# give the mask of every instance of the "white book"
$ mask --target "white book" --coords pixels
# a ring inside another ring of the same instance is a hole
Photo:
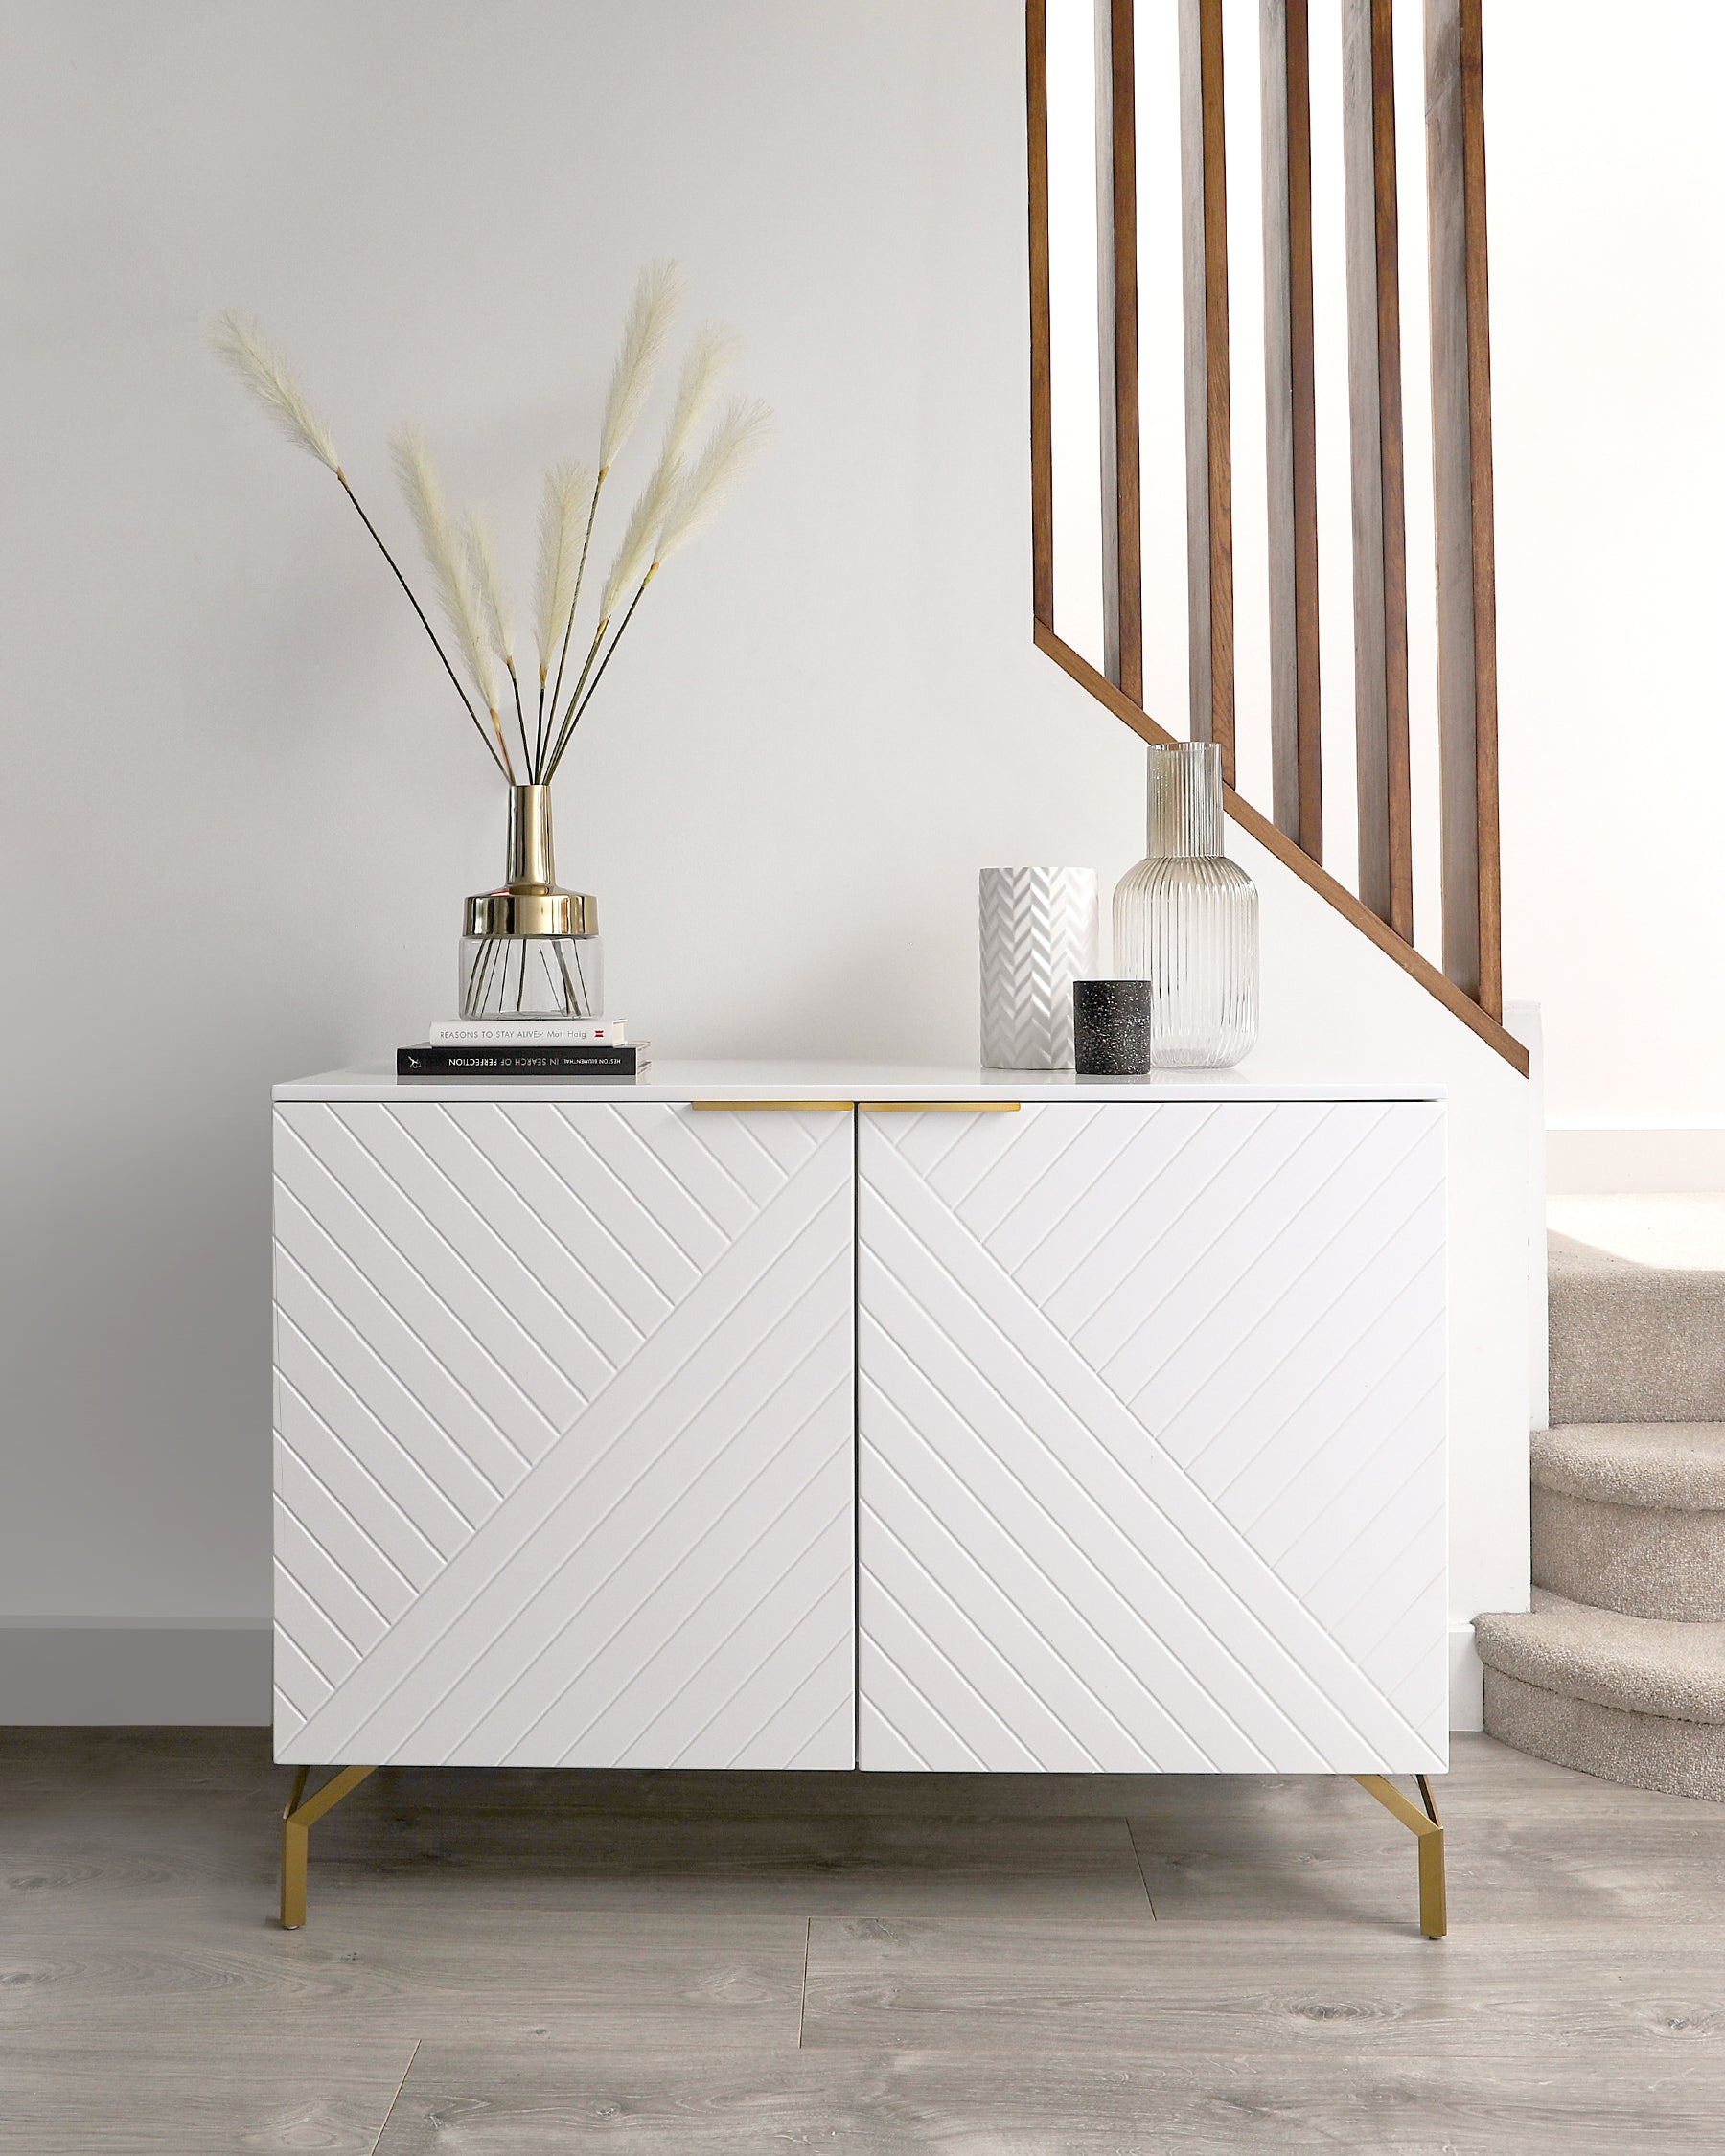
[[[426,1039],[433,1044],[625,1044],[628,1037],[625,1021],[600,1016],[591,1018],[448,1020],[432,1022]]]

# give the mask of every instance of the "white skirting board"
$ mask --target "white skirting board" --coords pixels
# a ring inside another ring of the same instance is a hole
[[[1450,1661],[1449,1715],[1451,1732],[1477,1732],[1483,1730],[1483,1671],[1476,1648],[1474,1632],[1471,1622],[1452,1623],[1449,1633]]]
[[[0,1725],[72,1726],[267,1726],[271,1718],[271,1635],[266,1620],[248,1624],[154,1619],[0,1619]],[[1453,1730],[1477,1731],[1483,1726],[1482,1677],[1471,1625],[1462,1622],[1450,1627],[1450,1722]]]
[[[0,1725],[74,1726],[266,1726],[271,1718],[271,1631],[267,1618],[252,1621],[58,1617],[0,1619]]]

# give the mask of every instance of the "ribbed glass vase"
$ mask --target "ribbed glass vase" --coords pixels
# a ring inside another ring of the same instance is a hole
[[[1116,975],[1147,979],[1151,983],[1150,1058],[1151,1067],[1227,1067],[1250,1052],[1258,1031],[1258,905],[1255,887],[1243,870],[1224,856],[1220,750],[1209,743],[1182,743],[1149,749],[1149,849],[1147,858],[1119,881],[1114,900],[1114,965]]]

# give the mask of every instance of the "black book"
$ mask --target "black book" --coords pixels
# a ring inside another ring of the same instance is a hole
[[[648,1044],[473,1044],[426,1043],[397,1049],[397,1077],[633,1077],[645,1070],[652,1062]]]

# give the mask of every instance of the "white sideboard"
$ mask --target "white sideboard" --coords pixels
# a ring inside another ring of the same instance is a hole
[[[632,1767],[1416,1773],[1446,1760],[1443,1108],[1435,1092],[1254,1084],[1240,1073],[1086,1082],[1068,1075],[665,1065],[638,1082],[407,1081],[351,1071],[278,1088],[276,1112],[276,1747],[284,1761]]]

